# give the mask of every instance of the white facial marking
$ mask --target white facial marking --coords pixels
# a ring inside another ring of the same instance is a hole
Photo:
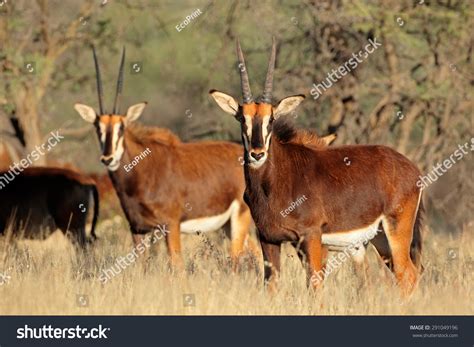
[[[121,125],[121,123],[118,123],[114,125],[112,133],[112,153],[113,159],[111,163],[107,166],[108,170],[112,171],[116,171],[119,167],[120,165],[120,161],[124,152],[123,140],[123,136],[119,138],[119,133]]]
[[[120,127],[121,125],[120,123],[116,123],[115,125],[114,123],[112,134],[112,147],[113,153],[114,155],[117,149],[117,142],[119,134]]]
[[[199,218],[185,221],[180,224],[180,228],[182,233],[194,233],[198,231],[203,232],[208,232],[217,230],[223,226],[229,219],[232,214],[239,208],[239,202],[235,199],[224,213],[218,215],[206,217]]]
[[[263,117],[262,126],[262,136],[264,141],[265,151],[268,151],[269,147],[270,135],[269,137],[268,134],[268,127],[270,119],[271,116],[269,115]],[[266,137],[268,136],[268,138]]]
[[[257,160],[250,155],[249,156],[249,166],[254,169],[257,169],[261,167],[266,161],[268,157],[268,151],[270,139],[270,136],[268,136],[268,126],[270,119],[271,115],[268,115],[263,117],[262,124],[262,138],[264,141],[264,156],[257,161]],[[246,122],[247,124],[247,119]]]
[[[252,117],[248,115],[244,115],[245,123],[247,128],[246,133],[249,141],[251,141],[252,131]]]
[[[252,131],[252,117],[248,115],[244,115],[246,127],[247,127],[247,135],[249,139],[251,139]]]
[[[252,129],[252,120],[251,116],[247,115],[244,115],[245,123],[247,128],[246,131],[246,136],[243,136],[244,142],[244,146],[247,151],[250,149],[250,145]]]
[[[106,125],[101,122],[99,122],[100,136],[100,140],[103,146],[105,144],[106,136]]]
[[[250,156],[249,160],[250,160],[249,166],[253,169],[257,169],[261,167],[265,162],[267,158],[267,154],[265,153],[263,157],[258,161],[257,162],[254,158]]]

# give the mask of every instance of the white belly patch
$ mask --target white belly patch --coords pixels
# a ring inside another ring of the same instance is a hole
[[[206,232],[218,230],[220,228],[228,221],[233,213],[238,211],[239,206],[239,202],[235,199],[224,213],[218,215],[193,219],[185,221],[180,224],[180,229],[182,233],[187,233]]]
[[[363,228],[333,233],[325,234],[322,235],[322,244],[328,246],[329,250],[339,250],[341,251],[350,245],[361,245],[367,243],[379,233],[377,232],[383,232],[378,227],[381,221],[382,221],[384,228],[386,224],[385,217],[383,214],[370,225]]]

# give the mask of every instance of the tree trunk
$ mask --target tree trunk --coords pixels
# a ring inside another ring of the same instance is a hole
[[[42,143],[42,139],[39,122],[38,112],[37,108],[39,103],[37,102],[34,91],[26,85],[22,88],[17,90],[17,94],[15,96],[16,114],[23,131],[26,144],[26,154],[29,154],[38,147],[41,147]],[[38,159],[31,164],[34,166],[42,166],[46,165],[47,157],[47,153],[43,150],[42,150]]]

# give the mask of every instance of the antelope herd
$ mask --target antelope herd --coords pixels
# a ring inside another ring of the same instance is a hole
[[[112,112],[105,112],[99,61],[93,47],[99,104],[98,114],[92,107],[78,103],[73,106],[81,117],[95,127],[101,150],[101,161],[106,167],[129,225],[135,245],[141,243],[144,237],[163,224],[167,226],[166,243],[173,268],[184,268],[181,253],[181,233],[208,232],[218,230],[230,221],[231,257],[235,267],[247,252],[259,257],[249,232],[255,225],[264,260],[264,278],[270,286],[275,287],[280,269],[281,244],[287,242],[294,246],[307,270],[308,287],[321,287],[320,277],[314,276],[323,270],[328,251],[340,251],[356,243],[352,258],[357,263],[364,262],[367,245],[358,241],[374,228],[382,231],[370,240],[377,252],[393,273],[402,291],[407,294],[413,291],[421,271],[421,232],[423,215],[422,192],[416,185],[420,173],[414,164],[401,154],[385,146],[373,145],[351,145],[329,146],[336,136],[319,137],[310,131],[296,129],[284,120],[285,115],[292,113],[304,99],[304,95],[293,95],[273,103],[273,80],[276,58],[276,43],[274,38],[262,96],[254,100],[250,85],[248,71],[239,41],[237,47],[243,103],[239,103],[233,96],[211,89],[210,94],[223,111],[233,116],[240,124],[243,147],[234,143],[217,141],[183,142],[168,129],[140,126],[136,122],[146,107],[146,102],[131,105],[125,113],[120,112],[119,107],[123,84],[125,49],[122,54]],[[83,246],[95,238],[95,225],[98,217],[99,201],[96,187],[92,179],[73,170],[50,168],[33,168],[25,170],[0,192],[0,232],[4,233],[9,226],[13,231],[24,230],[24,237],[34,238],[59,228],[78,245]],[[293,201],[301,202],[289,213],[282,213]],[[87,220],[91,222],[89,237],[86,231]],[[139,155],[146,151],[146,157]]]

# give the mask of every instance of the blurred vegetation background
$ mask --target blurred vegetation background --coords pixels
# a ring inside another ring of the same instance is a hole
[[[71,165],[87,172],[105,172],[99,161],[99,146],[92,126],[84,123],[72,107],[76,101],[98,108],[94,69],[90,45],[95,44],[98,49],[106,98],[106,109],[111,109],[122,45],[127,48],[127,58],[122,111],[132,104],[146,100],[149,104],[141,120],[145,124],[171,128],[184,140],[221,139],[240,142],[238,124],[224,113],[208,97],[209,89],[216,88],[240,98],[240,85],[235,52],[235,39],[239,36],[245,54],[253,91],[258,94],[263,86],[272,35],[276,36],[278,43],[277,68],[275,74],[275,101],[288,95],[303,93],[309,97],[292,117],[299,127],[315,129],[319,134],[338,133],[336,144],[387,144],[411,158],[425,174],[473,137],[473,3],[469,0],[405,0],[263,1],[238,0],[224,1],[134,1],[106,0],[83,1],[37,0],[2,0],[0,10],[0,157],[4,168],[45,141],[51,131],[58,131],[66,138],[37,165]],[[431,228],[450,231],[460,230],[463,225],[473,226],[473,161],[471,152],[426,190]],[[383,44],[352,72],[341,79],[315,101],[309,94],[313,84],[321,82],[331,70],[343,64],[366,45],[370,37]],[[197,9],[203,13],[179,31],[175,28]],[[133,69],[133,64],[139,64],[140,72]]]

